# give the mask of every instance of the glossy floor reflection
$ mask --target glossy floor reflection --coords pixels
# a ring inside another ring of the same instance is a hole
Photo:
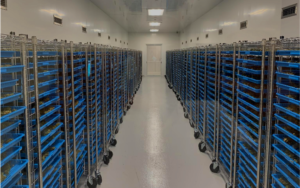
[[[99,187],[108,188],[220,188],[225,187],[225,183],[221,177],[210,172],[209,167],[211,162],[207,155],[199,152],[198,147],[199,140],[195,140],[193,136],[193,130],[190,126],[187,119],[184,118],[182,108],[172,91],[168,87],[164,77],[144,77],[141,87],[134,99],[134,103],[125,118],[123,124],[121,124],[119,133],[116,137],[118,143],[116,147],[111,149],[114,153],[114,155],[108,166],[102,166],[101,171],[103,182]]]

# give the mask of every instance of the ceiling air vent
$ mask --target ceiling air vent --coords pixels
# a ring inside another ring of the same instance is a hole
[[[82,27],[82,31],[83,33],[87,33],[87,28],[83,26]]]
[[[1,9],[7,10],[7,0],[1,0]]]
[[[183,41],[182,44],[183,46]]]
[[[223,34],[223,30],[221,28],[219,31],[219,35],[222,35]]]
[[[209,34],[206,34],[206,38],[209,38]]]
[[[190,42],[192,42],[192,39],[190,39]]]
[[[115,37],[115,42],[117,42],[117,39]]]
[[[99,31],[98,33],[98,37],[101,37],[101,33]]]
[[[297,15],[297,4],[293,4],[295,5],[291,5],[283,8],[282,11],[282,19],[293,16]]]
[[[110,40],[110,36],[108,36],[108,40]]]
[[[186,43],[187,45],[187,40]]]
[[[247,27],[247,21],[244,21],[240,23],[240,29],[243,30],[241,29],[246,29]]]
[[[57,25],[62,25],[62,18],[61,18],[57,16],[53,15],[53,23]]]
[[[199,41],[199,37],[197,37],[197,41]]]
[[[122,43],[121,39],[120,42],[121,43]]]

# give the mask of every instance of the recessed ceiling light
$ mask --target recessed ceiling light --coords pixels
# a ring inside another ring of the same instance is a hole
[[[152,26],[160,26],[162,24],[159,22],[150,22],[149,25]]]
[[[162,16],[164,12],[164,9],[148,9],[148,15],[151,16]]]
[[[151,29],[150,32],[158,32],[160,30],[156,29]]]

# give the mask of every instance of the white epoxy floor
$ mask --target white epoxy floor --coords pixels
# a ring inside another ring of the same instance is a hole
[[[124,118],[124,122],[120,126],[120,130],[116,137],[118,142],[116,148],[110,147],[114,155],[108,166],[102,166],[101,171],[103,182],[99,187],[108,188],[220,188],[225,187],[225,183],[221,177],[210,172],[209,167],[211,162],[208,156],[199,152],[198,147],[199,140],[195,140],[193,136],[193,130],[190,126],[188,120],[184,118],[183,111],[173,92],[168,87],[165,78],[161,77],[144,77],[140,89],[134,99],[134,104]]]

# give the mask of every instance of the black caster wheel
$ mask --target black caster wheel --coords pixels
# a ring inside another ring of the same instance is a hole
[[[108,155],[109,159],[112,159],[113,155],[113,152],[109,150],[108,154],[109,153]]]
[[[125,110],[123,113],[125,117],[127,112]]]
[[[120,120],[120,124],[124,123],[123,122],[123,116]]]
[[[135,91],[135,95],[137,92],[138,91]]]
[[[115,139],[111,139],[110,142],[111,147],[112,146],[116,146],[117,144],[117,140]]]
[[[181,102],[181,106],[183,106],[183,102]]]
[[[217,164],[212,163],[210,166],[210,168],[211,172],[216,173],[220,172],[219,171],[219,165]]]
[[[127,112],[130,108],[130,106],[127,106]]]
[[[109,156],[108,155],[104,155],[103,160],[104,164],[108,165],[110,161]]]
[[[183,108],[183,111],[186,112],[186,110],[187,109]]]
[[[200,137],[200,132],[194,132],[194,138],[197,139]]]
[[[232,185],[227,183],[225,186],[225,188],[232,188]]]
[[[97,186],[97,179],[93,177],[89,177],[91,178],[88,178],[87,183],[88,188],[96,188]],[[102,183],[102,178],[101,181]]]
[[[180,101],[180,98],[178,96],[177,100]]]
[[[99,171],[99,173],[95,172],[95,174],[96,180],[98,185],[101,185],[102,181],[102,177],[100,173]]]
[[[133,105],[133,101],[130,101],[129,104],[132,105]]]
[[[184,115],[185,118],[188,118],[188,114],[186,112]]]
[[[206,150],[206,146],[204,142],[200,142],[198,146],[198,147],[200,151],[200,152],[204,153]]]

